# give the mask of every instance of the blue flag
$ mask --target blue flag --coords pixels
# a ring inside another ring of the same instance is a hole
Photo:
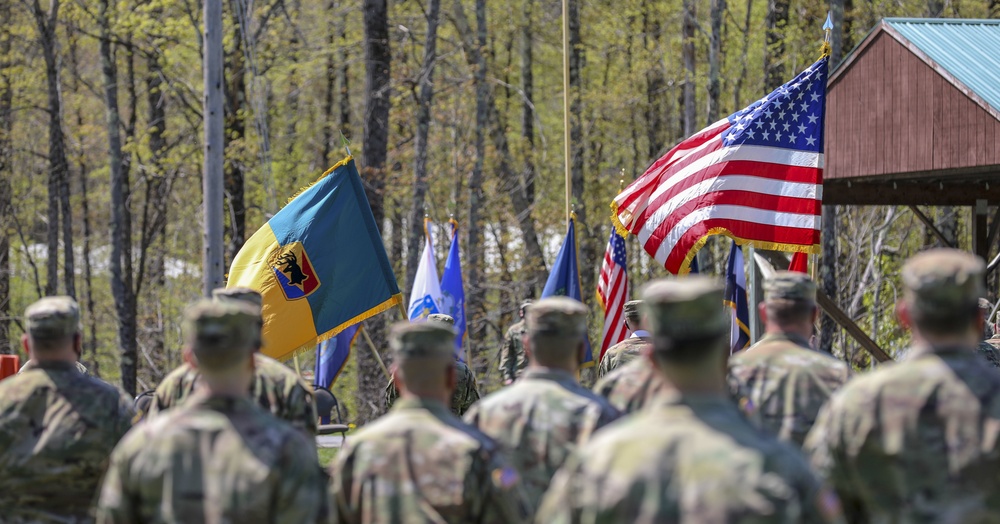
[[[330,389],[345,365],[350,354],[352,344],[357,335],[360,325],[356,324],[344,330],[334,337],[322,342],[317,346],[314,370],[314,385]]]
[[[727,267],[726,278],[726,286],[724,304],[732,310],[731,347],[731,354],[745,349],[750,345],[749,314],[743,256],[742,249],[733,241]]]
[[[442,309],[443,313],[450,315],[455,319],[454,327],[457,333],[456,342],[456,352],[459,358],[463,357],[461,350],[464,342],[464,336],[466,331],[465,298],[461,267],[459,247],[459,239],[457,233],[458,222],[451,220],[452,230],[452,238],[448,256],[442,275],[440,286],[442,301]]]
[[[429,315],[441,313],[441,290],[433,251],[432,226],[431,222],[425,218],[425,243],[413,281],[408,309],[408,319],[412,322],[424,321]]]
[[[577,252],[575,238],[575,219],[571,218],[569,224],[565,240],[561,247],[541,295],[542,298],[553,296],[565,296],[583,302],[577,260]],[[592,366],[594,362],[589,336],[586,339],[586,350],[582,367]]]

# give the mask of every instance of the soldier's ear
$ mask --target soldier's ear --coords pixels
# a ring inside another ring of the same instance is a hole
[[[33,357],[29,341],[28,335],[26,333],[21,335],[21,345],[25,352],[28,356],[29,360]]]
[[[757,306],[759,318],[761,323],[766,326],[768,321],[767,316],[766,306],[764,302],[760,302]]]
[[[193,367],[197,368],[197,362],[194,356],[193,351],[191,347],[186,344],[182,350],[182,355],[183,361]]]
[[[902,300],[897,300],[895,311],[899,323],[905,330],[910,330],[912,325],[912,320],[908,304]]]

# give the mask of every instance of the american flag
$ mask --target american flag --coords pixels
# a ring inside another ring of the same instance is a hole
[[[639,178],[616,197],[612,205],[620,230],[637,235],[645,250],[674,275],[687,272],[693,256],[711,234],[723,234],[764,249],[817,253],[820,234],[822,187],[824,104],[827,74],[827,58],[823,57],[792,80],[763,98],[683,141],[658,160]]]
[[[628,334],[624,324],[623,307],[628,300],[629,288],[626,270],[626,253],[625,240],[613,227],[612,229],[601,270],[597,291],[598,300],[605,311],[605,317],[599,361],[604,355],[608,348],[624,340]]]

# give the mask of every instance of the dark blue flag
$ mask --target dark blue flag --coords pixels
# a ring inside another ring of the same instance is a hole
[[[732,310],[731,349],[731,354],[745,349],[750,345],[749,314],[746,286],[746,281],[742,249],[733,241],[727,267],[726,278],[726,286],[724,304]]]
[[[542,298],[553,296],[565,296],[583,302],[577,260],[577,252],[575,238],[575,220],[571,217],[565,240],[561,247],[541,295]],[[594,361],[588,335],[586,342],[586,350],[582,367],[588,367],[593,365]]]
[[[335,336],[318,344],[316,351],[314,374],[314,385],[330,389],[345,365],[350,354],[353,342],[357,335],[360,324],[356,324],[344,330]]]

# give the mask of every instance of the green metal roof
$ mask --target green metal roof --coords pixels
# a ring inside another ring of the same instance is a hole
[[[884,22],[973,92],[996,110],[1000,112],[1000,20],[887,18]]]

